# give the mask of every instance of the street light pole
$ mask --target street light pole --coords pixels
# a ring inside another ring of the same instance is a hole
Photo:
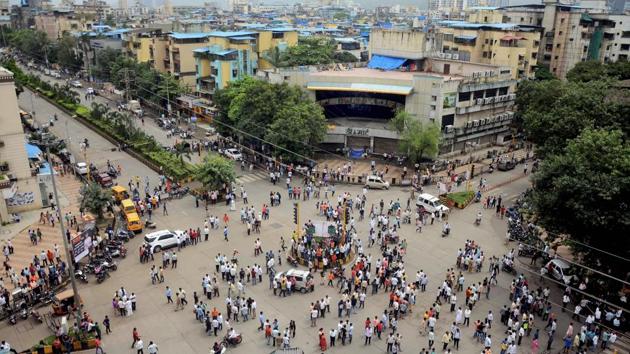
[[[60,220],[59,224],[67,261],[68,263],[68,269],[72,287],[74,294],[74,302],[76,309],[76,320],[78,324],[81,317],[81,302],[74,274],[74,266],[73,257],[70,251],[69,247],[63,218],[55,179],[55,171],[50,156],[50,149],[48,146],[46,150],[47,156],[47,160],[51,173],[51,178],[56,207],[59,214]]]

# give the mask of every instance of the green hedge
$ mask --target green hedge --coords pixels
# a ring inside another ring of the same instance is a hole
[[[39,92],[60,106],[86,120],[105,134],[110,136],[118,142],[123,143],[131,147],[139,154],[154,165],[162,168],[164,174],[175,180],[182,180],[188,178],[193,175],[194,167],[190,164],[182,161],[174,154],[165,150],[150,136],[142,131],[131,139],[126,138],[117,131],[111,122],[105,119],[97,119],[91,116],[92,110],[89,108],[77,103],[73,97],[57,87],[53,87],[45,81],[34,75],[26,74],[12,61],[4,61],[1,64],[13,72],[16,82],[31,89]]]

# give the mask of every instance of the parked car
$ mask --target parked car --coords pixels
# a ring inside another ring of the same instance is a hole
[[[243,157],[240,151],[234,148],[224,149],[224,155],[229,158],[237,161],[241,161]]]
[[[113,182],[111,177],[107,173],[103,172],[101,173],[96,173],[94,177],[95,181],[99,183],[102,187],[107,188],[111,187],[113,186]]]
[[[81,82],[77,80],[72,80],[74,81],[70,81],[69,85],[76,88],[82,88],[82,84]]]
[[[79,175],[87,175],[88,171],[88,167],[86,163],[84,162],[76,162],[74,166],[75,173],[76,173]]]
[[[573,281],[578,280],[572,269],[569,263],[561,259],[551,259],[545,266],[540,269],[541,275],[547,275],[552,278],[567,285],[571,284]]]
[[[513,160],[501,160],[503,161],[499,161],[497,165],[497,169],[501,171],[506,171],[511,170],[515,168],[516,164]]]
[[[164,249],[172,248],[177,246],[179,237],[178,239],[176,233],[168,230],[162,230],[146,234],[144,238],[145,243],[149,246],[152,253],[157,253]]]

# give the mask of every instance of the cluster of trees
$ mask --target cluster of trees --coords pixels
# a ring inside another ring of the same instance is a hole
[[[183,86],[179,81],[169,74],[161,73],[154,69],[147,63],[140,63],[130,58],[125,57],[120,51],[111,48],[107,48],[98,52],[95,59],[95,63],[90,69],[91,73],[94,77],[102,80],[111,82],[119,89],[128,91],[129,97],[141,99],[144,102],[151,102],[161,107],[166,107],[168,99],[173,100],[173,98],[190,91],[190,87]]]
[[[80,70],[82,66],[82,59],[80,54],[77,50],[79,42],[81,38],[74,37],[68,34],[64,34],[58,41],[54,42],[49,39],[44,32],[31,29],[12,30],[5,27],[4,32],[3,44],[12,46],[31,58],[40,64],[52,63],[56,63],[70,72],[76,72]]]
[[[439,126],[435,123],[424,123],[417,119],[413,119],[406,111],[399,111],[396,115],[390,122],[390,127],[395,130],[400,134],[399,147],[400,152],[408,156],[413,163],[420,162],[426,158],[435,158],[439,150],[439,146],[441,134]]]
[[[554,79],[523,82],[520,86],[517,101],[524,130],[529,140],[535,144],[537,156],[543,159],[539,169],[534,175],[531,202],[539,222],[554,235],[565,234],[574,240],[613,253],[626,252],[622,255],[627,257],[630,243],[625,234],[630,228],[630,206],[627,198],[630,193],[630,144],[628,140],[630,129],[630,92],[617,80],[630,78],[630,65],[626,63],[604,64],[587,62],[578,65],[568,73],[566,82]],[[604,259],[605,255],[574,243],[572,248],[584,261],[604,268],[608,272],[622,271],[625,265],[616,264],[617,259],[609,257]]]
[[[283,84],[272,84],[251,78],[247,78],[231,83],[227,88],[217,91],[214,101],[218,109],[218,114],[215,120],[218,124],[219,131],[226,135],[237,135],[239,139],[255,144],[260,144],[260,138],[283,148],[276,150],[277,155],[288,161],[298,161],[313,154],[313,147],[322,141],[327,130],[326,121],[322,108],[310,99],[306,95],[300,88]]]
[[[284,67],[341,63],[355,62],[359,60],[352,54],[346,51],[340,52],[336,52],[336,45],[334,41],[325,37],[301,37],[297,45],[290,47],[283,51],[276,47],[268,53],[264,58],[277,67]]]

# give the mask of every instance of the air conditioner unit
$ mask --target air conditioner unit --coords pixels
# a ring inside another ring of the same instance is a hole
[[[445,128],[445,132],[448,133],[452,133],[454,129],[454,126],[452,125],[446,125]]]
[[[509,94],[509,100],[514,100],[516,98],[516,94]]]
[[[486,119],[484,118],[485,119],[481,119],[479,123],[480,126],[483,125],[487,124],[486,123]]]
[[[480,98],[476,99],[476,104],[479,105],[483,104],[484,103],[484,99],[483,98]]]
[[[472,123],[473,122],[469,121],[467,122],[465,127],[467,128],[471,128],[472,127]]]
[[[452,59],[455,60],[459,60],[459,54],[452,54]]]
[[[439,53],[437,54],[439,58],[445,58],[445,53]]]
[[[452,54],[450,53],[446,53],[445,56],[446,59],[450,59],[452,58]]]
[[[478,127],[479,125],[479,121],[477,120],[473,120],[473,127]]]

